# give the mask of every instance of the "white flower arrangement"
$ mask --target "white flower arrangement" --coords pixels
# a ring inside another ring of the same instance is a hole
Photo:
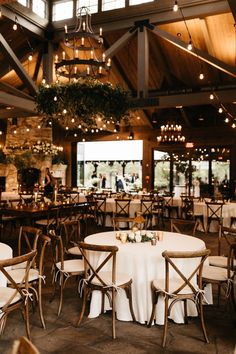
[[[11,153],[15,153],[30,152],[33,154],[41,154],[49,156],[53,156],[58,155],[59,151],[63,149],[49,142],[42,141],[38,140],[35,144],[29,145],[31,144],[27,143],[23,145],[18,144],[10,145],[6,147],[6,151]]]
[[[148,242],[155,238],[154,233],[152,232],[147,232],[143,233],[143,232],[139,230],[137,231],[128,233],[128,241],[132,243]]]

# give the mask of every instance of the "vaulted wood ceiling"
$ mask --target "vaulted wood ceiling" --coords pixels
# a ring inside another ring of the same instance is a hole
[[[224,118],[228,115],[231,125],[236,115],[236,0],[179,0],[180,11],[173,12],[173,0],[160,0],[150,3],[93,15],[92,19],[94,28],[103,27],[106,51],[112,58],[112,69],[108,79],[112,82],[118,83],[131,92],[134,109],[132,124],[137,127],[156,128],[170,120],[175,120],[187,127],[210,126],[225,126]],[[19,4],[13,1],[2,1],[2,16],[0,23],[0,119],[33,115],[34,109],[33,96],[47,68],[43,63],[49,63],[51,47],[54,52],[60,52],[62,45],[64,23],[60,22],[53,24],[41,19]],[[18,31],[13,31],[12,27],[16,15],[18,22]],[[186,49],[190,36],[194,47],[192,51]],[[29,62],[27,57],[33,49],[33,60]],[[209,98],[210,92],[214,92],[214,101]],[[199,79],[200,72],[204,72],[204,80]],[[219,106],[223,107],[223,114],[218,113]],[[73,20],[67,26],[73,28]]]

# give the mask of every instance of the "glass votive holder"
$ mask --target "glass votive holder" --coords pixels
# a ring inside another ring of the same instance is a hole
[[[121,233],[120,235],[120,239],[122,243],[126,243],[127,241],[127,233]]]
[[[120,232],[116,232],[116,239],[120,240],[120,235],[121,233]]]
[[[157,238],[155,237],[151,239],[151,245],[154,246],[157,244]]]

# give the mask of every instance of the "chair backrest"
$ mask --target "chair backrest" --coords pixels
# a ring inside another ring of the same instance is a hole
[[[103,287],[110,286],[116,284],[116,254],[118,250],[117,246],[104,245],[88,244],[83,242],[79,242],[78,245],[84,260],[86,284],[89,286],[95,280],[99,282]],[[111,278],[112,284],[106,283],[104,279],[102,279],[100,275],[100,271],[112,271],[112,276]],[[99,262],[95,265],[91,262],[93,252],[97,254],[98,251],[101,255],[99,258]]]
[[[144,217],[147,216],[151,215],[152,213],[154,201],[153,199],[141,199],[140,208],[140,210],[142,214]]]
[[[27,338],[27,337],[23,336],[18,339],[14,341],[12,349],[10,353],[8,354],[40,354],[40,353],[33,343]]]
[[[228,247],[233,243],[236,242],[236,229],[234,228],[225,227],[221,225],[220,225],[219,229],[218,238],[218,253],[219,257],[221,254],[221,252],[222,242],[223,244],[224,240]]]
[[[177,295],[186,287],[196,296],[202,288],[202,271],[203,265],[210,253],[210,250],[206,249],[201,251],[191,252],[177,252],[165,251],[161,254],[165,259],[165,291],[168,292],[170,291],[170,284],[173,279],[179,280],[176,283],[177,288],[172,290],[171,289],[171,293]],[[183,260],[186,261],[186,265],[180,269],[178,265],[183,264]],[[192,261],[196,260],[196,262]]]
[[[222,219],[222,214],[223,210],[224,202],[205,202],[207,207],[207,217],[209,218],[218,220],[220,223]]]
[[[188,196],[181,196],[181,208],[182,214],[186,219],[190,219],[193,218],[194,212],[194,207],[193,198],[192,198]]]
[[[37,228],[30,226],[21,226],[19,231],[18,240],[18,246],[17,255],[19,256],[27,252],[31,252],[31,251],[36,249],[37,247],[38,239],[42,232],[39,228]]]
[[[47,234],[51,229],[56,230],[58,229],[59,211],[59,206],[55,205],[50,205],[48,209],[47,218]]]
[[[102,213],[106,213],[106,197],[102,197],[98,196],[98,198],[96,195],[95,199],[96,203],[95,207],[96,209],[96,213],[98,214]]]
[[[46,248],[50,245],[51,241],[51,239],[50,237],[46,235],[40,234],[38,239],[37,246],[37,254],[35,258],[39,259],[38,260],[38,267],[39,273],[42,277],[44,274],[45,260],[45,254]]]
[[[230,279],[234,278],[235,274],[235,268],[236,250],[236,242],[235,242],[230,245],[229,250],[227,262],[227,278]],[[232,271],[234,272],[234,276],[232,277],[231,273]]]
[[[60,234],[61,234],[65,250],[66,250],[71,247],[72,247],[72,245],[76,243],[77,244],[80,240],[81,242],[80,227],[80,221],[78,220],[72,219],[74,220],[68,220],[64,222],[61,223],[60,228]]]
[[[8,308],[11,304],[12,300],[18,295],[21,300],[25,301],[27,300],[29,295],[28,290],[28,278],[30,267],[31,269],[37,252],[38,251],[34,250],[26,254],[8,259],[2,260],[0,260],[0,272],[6,277],[7,281],[7,282],[11,284],[11,288],[15,288],[15,291],[1,309],[2,312],[6,312]],[[17,278],[17,284],[9,272],[13,266],[16,266],[23,263],[26,263],[26,267],[23,269],[25,270],[22,275],[21,279]]]
[[[115,199],[115,215],[123,216],[125,217],[129,217],[129,215],[131,199]]]
[[[197,228],[199,224],[199,222],[198,220],[194,221],[196,220],[177,219],[171,219],[170,225],[171,229],[171,232],[175,232],[189,235],[194,236]]]
[[[61,267],[60,267],[63,272],[64,268],[64,256],[65,250],[62,237],[61,235],[57,235],[54,230],[52,230],[49,232],[49,236],[51,240],[51,248],[50,246],[52,258],[53,263],[53,267],[55,268],[57,263],[59,262]]]

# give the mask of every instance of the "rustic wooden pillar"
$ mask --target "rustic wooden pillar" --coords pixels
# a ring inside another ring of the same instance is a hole
[[[153,161],[153,152],[152,147],[149,141],[147,140],[143,140],[143,153],[142,172],[142,186],[148,190],[152,189],[153,187],[153,172],[154,168]]]

